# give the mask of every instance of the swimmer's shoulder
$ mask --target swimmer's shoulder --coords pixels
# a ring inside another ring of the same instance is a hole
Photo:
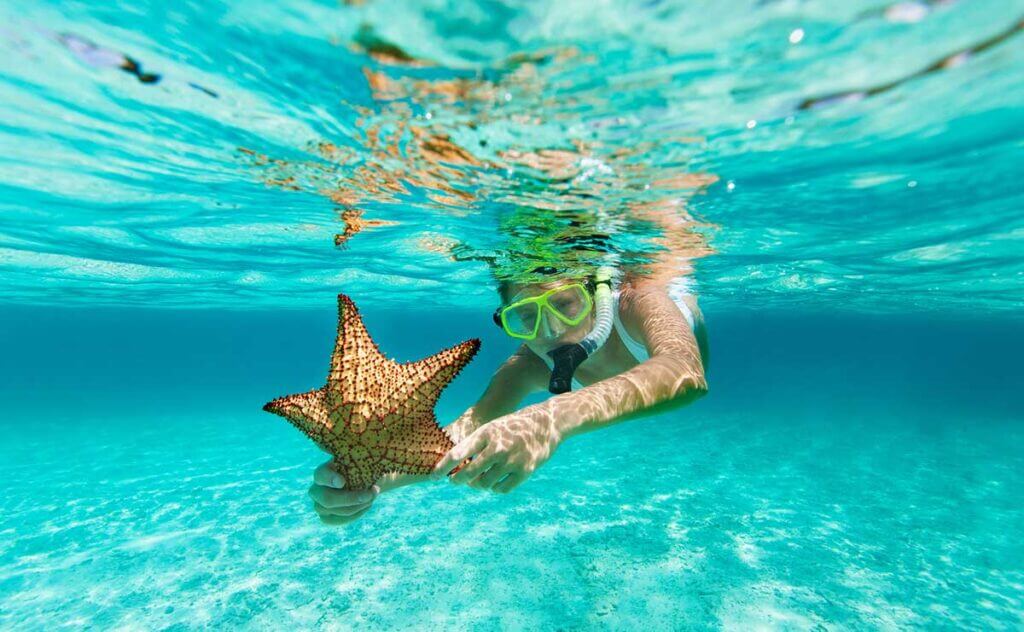
[[[709,347],[707,331],[704,314],[700,307],[697,295],[692,292],[678,292],[666,285],[653,282],[623,283],[620,289],[619,299],[620,305],[620,318],[628,333],[638,340],[643,340],[642,324],[648,312],[641,306],[648,302],[643,300],[647,295],[655,294],[659,296],[657,303],[664,304],[663,297],[667,297],[672,303],[683,302],[693,316],[693,333],[696,339],[701,356],[702,364],[706,367],[708,363]]]
[[[627,334],[635,340],[646,341],[646,336],[644,332],[645,324],[649,319],[658,317],[659,311],[665,309],[672,303],[672,310],[678,311],[678,307],[672,302],[665,285],[647,282],[625,282],[619,287],[618,298],[618,317]]]

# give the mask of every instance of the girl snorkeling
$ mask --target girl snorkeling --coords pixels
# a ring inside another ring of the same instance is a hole
[[[615,288],[610,270],[602,268],[587,276],[561,274],[551,269],[533,270],[554,277],[551,281],[522,283],[504,282],[499,287],[503,305],[494,313],[495,324],[523,344],[499,368],[477,402],[446,428],[456,444],[429,475],[388,474],[368,492],[343,491],[344,480],[326,463],[317,468],[309,491],[316,512],[326,524],[346,524],[365,514],[380,493],[409,484],[442,478],[447,474],[450,482],[505,494],[527,480],[567,438],[637,417],[656,414],[690,403],[707,392],[705,373],[708,352],[706,328],[695,297],[677,280],[667,284],[643,277],[628,279]],[[555,394],[544,401],[515,410],[527,395],[546,390]]]

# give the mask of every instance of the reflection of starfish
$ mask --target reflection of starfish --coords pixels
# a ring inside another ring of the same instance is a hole
[[[438,426],[433,408],[442,390],[474,356],[480,345],[479,339],[471,339],[420,361],[400,364],[384,356],[369,335],[353,302],[345,294],[338,294],[339,321],[337,338],[326,386],[308,392],[281,397],[265,405],[264,410],[283,416],[334,457],[334,465],[343,478],[347,490],[368,490],[384,473],[428,474],[453,445],[446,432]]]

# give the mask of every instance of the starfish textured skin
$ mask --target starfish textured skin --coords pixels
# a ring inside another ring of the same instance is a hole
[[[334,465],[345,481],[345,490],[367,490],[383,475],[389,473],[428,474],[454,444],[437,422],[433,408],[441,392],[474,356],[480,347],[479,339],[471,339],[417,362],[399,363],[383,355],[367,331],[355,305],[347,295],[338,294],[339,321],[336,341],[326,385],[307,392],[280,397],[266,404],[263,410],[282,416],[334,457]]]

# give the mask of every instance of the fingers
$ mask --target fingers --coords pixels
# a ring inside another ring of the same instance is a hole
[[[479,489],[490,489],[498,481],[505,477],[509,472],[506,466],[495,464],[494,465],[469,482],[469,486]]]
[[[525,480],[526,477],[520,473],[511,473],[502,480],[495,484],[491,488],[494,492],[504,494],[509,492]]]
[[[371,505],[379,492],[379,488],[375,485],[370,490],[356,491],[341,490],[330,487],[315,484],[309,487],[308,494],[316,505],[330,513],[341,515],[349,515]]]
[[[371,505],[369,505],[349,515],[340,515],[329,513],[324,509],[314,503],[314,507],[322,523],[334,526],[347,524],[356,520],[368,511]]]
[[[324,463],[317,467],[314,473],[314,482],[318,485],[340,489],[344,487],[344,478],[333,468],[333,459]]]
[[[447,475],[454,468],[468,458],[482,451],[488,445],[488,437],[486,433],[476,431],[457,445],[453,447],[445,457],[435,466],[434,475],[441,476]]]
[[[503,459],[497,455],[494,449],[486,448],[475,456],[471,462],[461,467],[457,472],[450,476],[450,482],[457,484],[462,484],[467,483],[483,473],[493,466],[504,466]]]
[[[380,491],[379,486],[373,485],[370,490],[355,491],[343,489],[345,483],[343,478],[334,468],[333,459],[320,465],[314,472],[314,484],[310,486],[308,493],[313,502],[314,509],[324,524],[333,525],[341,525],[354,521],[369,510]]]
[[[469,457],[463,461],[453,469],[448,472],[449,476],[453,475],[460,471],[464,467],[473,461],[473,457]],[[433,478],[444,478],[435,473]]]

